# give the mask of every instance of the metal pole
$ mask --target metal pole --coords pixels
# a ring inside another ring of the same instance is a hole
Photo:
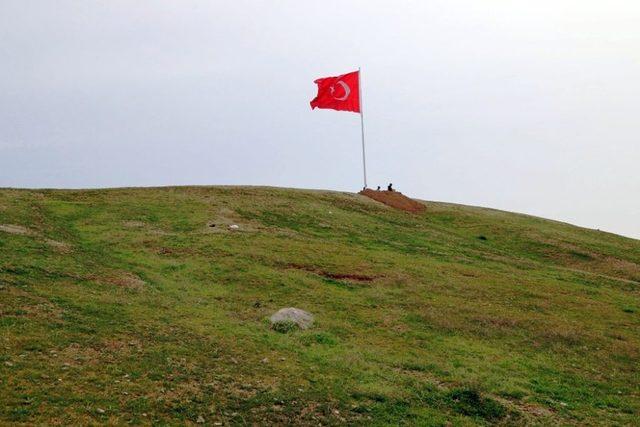
[[[358,70],[358,74],[359,86],[358,90],[359,96],[359,102],[361,121],[362,150],[363,171],[364,181],[364,189],[368,188],[367,187],[367,181],[366,164],[365,149],[364,126],[363,112],[362,93],[361,74],[361,70],[359,66]]]

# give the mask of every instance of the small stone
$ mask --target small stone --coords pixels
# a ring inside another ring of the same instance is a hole
[[[199,424],[204,424],[205,422],[205,420],[203,416],[201,415],[199,415],[196,421]]]
[[[224,424],[221,422],[214,422],[214,426],[221,426]]]
[[[9,367],[13,367],[14,365],[13,363],[9,361],[5,361],[5,363],[4,364]]]
[[[229,230],[239,230],[240,227],[239,226],[235,224],[232,224],[228,226]]]
[[[269,359],[267,358],[265,358],[261,360],[262,361],[260,362],[265,364],[269,362]]]
[[[106,411],[105,410],[101,408],[97,408],[97,412],[101,414],[104,414]]]

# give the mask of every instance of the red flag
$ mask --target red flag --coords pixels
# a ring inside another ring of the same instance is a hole
[[[323,109],[332,109],[342,111],[360,112],[359,87],[359,70],[339,76],[320,78],[314,81],[318,87],[318,94],[310,103],[312,109],[318,108]]]

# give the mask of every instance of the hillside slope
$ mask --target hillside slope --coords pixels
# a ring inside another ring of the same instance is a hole
[[[183,187],[78,191],[0,190],[0,423],[205,423],[211,425],[265,423],[334,424],[349,423],[472,424],[495,423],[633,424],[640,409],[640,241],[527,216],[478,208],[431,202],[420,215],[397,211],[359,195],[333,192],[241,187]],[[316,315],[316,325],[309,330],[281,333],[271,330],[267,318],[279,308],[299,307]]]

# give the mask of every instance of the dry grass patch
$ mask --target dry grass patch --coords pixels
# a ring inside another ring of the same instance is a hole
[[[119,271],[105,277],[101,277],[97,279],[100,282],[118,286],[119,287],[127,290],[140,292],[146,289],[147,283],[135,274],[130,272],[124,271]]]
[[[123,221],[122,225],[123,224],[126,228],[142,228],[146,226],[146,223],[142,221],[129,220],[127,221]]]
[[[0,224],[0,231],[10,234],[16,235],[33,236],[38,236],[41,234],[21,225],[9,224]],[[71,251],[71,247],[66,243],[48,238],[44,238],[44,243],[45,243],[59,252],[63,253],[67,253]]]
[[[45,243],[57,251],[61,253],[68,253],[72,251],[72,249],[70,245],[64,242],[59,241],[51,239],[45,239]]]

